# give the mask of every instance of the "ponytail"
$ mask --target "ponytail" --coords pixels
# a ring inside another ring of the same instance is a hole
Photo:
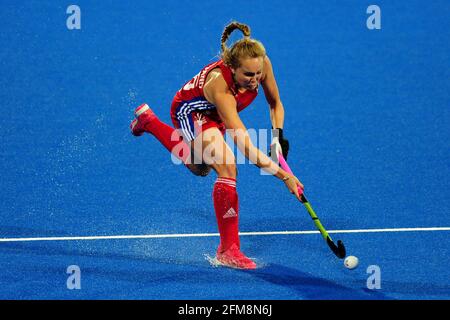
[[[224,52],[229,48],[226,46],[226,42],[231,34],[234,30],[238,29],[243,33],[245,38],[249,38],[251,34],[251,32],[250,27],[244,24],[234,21],[225,27],[221,39],[221,46],[222,52]]]
[[[233,21],[225,27],[221,37],[221,46],[222,52],[221,57],[226,65],[237,69],[240,65],[240,59],[251,58],[264,57],[266,53],[265,49],[262,43],[257,40],[249,38],[251,34],[251,30],[248,25]],[[239,29],[243,34],[244,38],[239,40],[232,45],[231,48],[227,47],[226,42],[231,34],[235,29]]]

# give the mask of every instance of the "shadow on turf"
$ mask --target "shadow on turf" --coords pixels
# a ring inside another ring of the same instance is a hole
[[[318,300],[394,300],[379,290],[370,290],[361,286],[357,281],[348,281],[348,287],[326,279],[320,278],[296,269],[277,264],[269,264],[259,269],[251,271],[209,267],[197,259],[186,259],[184,253],[177,257],[147,256],[141,254],[110,252],[104,252],[87,247],[74,249],[67,249],[63,247],[21,243],[3,243],[2,250],[6,253],[28,254],[51,257],[63,256],[67,257],[72,261],[82,258],[92,258],[93,260],[81,259],[84,274],[97,278],[102,281],[107,281],[112,279],[137,284],[144,287],[159,287],[168,284],[182,284],[196,286],[204,284],[211,285],[211,278],[220,278],[222,282],[246,281],[240,277],[236,277],[236,272],[244,273],[248,277],[253,277],[274,285],[293,291],[291,299]],[[64,280],[65,270],[61,266],[65,261],[56,260],[50,264],[44,264],[38,271],[34,261],[25,261],[21,267],[21,273],[16,274],[12,273],[11,281],[23,282],[24,273],[30,277],[30,281],[38,277],[50,278],[56,275]],[[423,296],[432,295],[446,295],[450,291],[448,286],[437,286],[433,284],[402,283],[384,283],[387,292],[400,292],[404,294],[417,294],[418,289]],[[90,295],[96,298],[103,297],[117,297],[110,292],[96,292],[91,287]],[[163,299],[178,297],[173,292],[155,294],[152,298]],[[252,292],[252,299],[268,299],[264,292]],[[211,298],[210,291],[201,295],[197,292],[195,298]],[[214,298],[229,298],[226,293],[215,292]],[[135,297],[134,293],[129,293],[120,298],[131,298]],[[116,261],[113,267],[108,267],[111,263],[111,259]],[[158,265],[172,266],[169,270],[164,266],[158,267]],[[136,297],[141,293],[136,292]],[[240,298],[248,298],[246,295]],[[270,299],[278,299],[271,296]]]
[[[305,299],[310,300],[381,300],[392,299],[377,291],[364,290],[363,288],[351,288],[340,285],[329,280],[319,278],[292,268],[276,264],[270,264],[263,268],[253,271],[249,274],[276,285],[282,286],[294,290]]]

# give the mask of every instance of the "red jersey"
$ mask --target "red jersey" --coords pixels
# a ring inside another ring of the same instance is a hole
[[[246,108],[256,97],[258,93],[258,89],[254,90],[247,90],[242,93],[238,91],[233,79],[230,67],[224,65],[223,61],[219,60],[210,64],[205,67],[193,78],[184,85],[176,94],[173,101],[171,113],[174,115],[178,112],[175,110],[185,104],[185,109],[189,106],[189,111],[185,110],[183,113],[195,111],[203,111],[216,109],[216,107],[208,101],[205,98],[203,90],[206,79],[210,71],[216,68],[220,68],[223,76],[230,90],[233,94],[237,103],[237,111],[239,112]]]
[[[233,78],[231,69],[222,62],[222,59],[206,66],[192,79],[185,84],[176,94],[173,100],[171,108],[171,117],[175,128],[181,129],[183,135],[187,141],[193,140],[199,132],[203,131],[210,127],[217,127],[224,135],[225,131],[225,127],[220,117],[217,112],[216,107],[205,98],[203,89],[208,75],[210,71],[216,68],[220,68],[223,76],[230,90],[233,94],[237,104],[237,112],[241,111],[249,105],[254,100],[258,93],[258,89],[254,90],[247,90],[243,92],[239,92]]]

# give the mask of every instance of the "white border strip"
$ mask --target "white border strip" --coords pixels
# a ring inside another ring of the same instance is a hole
[[[0,242],[20,242],[43,241],[72,241],[95,240],[109,240],[132,239],[145,239],[178,238],[201,237],[218,237],[220,233],[199,233],[195,234],[164,234],[142,235],[127,235],[105,236],[83,236],[61,237],[47,237],[25,238],[0,238]],[[436,231],[450,231],[450,227],[431,227],[427,228],[396,228],[374,229],[337,230],[330,230],[327,232],[331,234],[350,233],[369,233],[392,232],[413,232]],[[289,235],[312,234],[316,234],[321,233],[318,231],[274,231],[270,232],[240,232],[240,236],[251,236],[274,235]]]

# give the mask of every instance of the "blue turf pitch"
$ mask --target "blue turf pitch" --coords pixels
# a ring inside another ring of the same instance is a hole
[[[234,18],[252,26],[253,36],[264,43],[272,61],[286,113],[285,133],[291,144],[289,164],[305,186],[308,198],[327,229],[339,230],[450,227],[450,46],[449,1],[376,1],[381,9],[381,30],[369,30],[366,26],[368,1],[282,1],[247,1],[224,9],[221,1],[130,1],[76,1],[81,10],[81,30],[67,30],[67,4],[53,1],[3,1],[0,10],[0,98],[2,115],[0,119],[0,238],[182,234],[217,233],[211,195],[215,174],[200,179],[170,161],[170,156],[151,135],[137,139],[128,133],[133,109],[146,101],[164,122],[170,122],[169,107],[176,90],[218,55],[222,28]],[[0,299],[450,299],[450,266],[449,231],[423,231],[417,232],[344,233],[331,235],[344,241],[350,253],[360,258],[360,267],[350,272],[331,254],[319,234],[242,236],[243,250],[261,266],[253,272],[211,267],[204,255],[214,256],[219,237],[53,241],[0,242]],[[253,165],[239,165],[240,231],[245,232],[316,230],[308,215],[276,179],[261,175]],[[262,94],[240,115],[248,128],[270,128],[268,107]],[[81,290],[67,290],[67,266],[78,265],[81,271]],[[381,289],[369,290],[367,268],[374,264],[381,269]]]

